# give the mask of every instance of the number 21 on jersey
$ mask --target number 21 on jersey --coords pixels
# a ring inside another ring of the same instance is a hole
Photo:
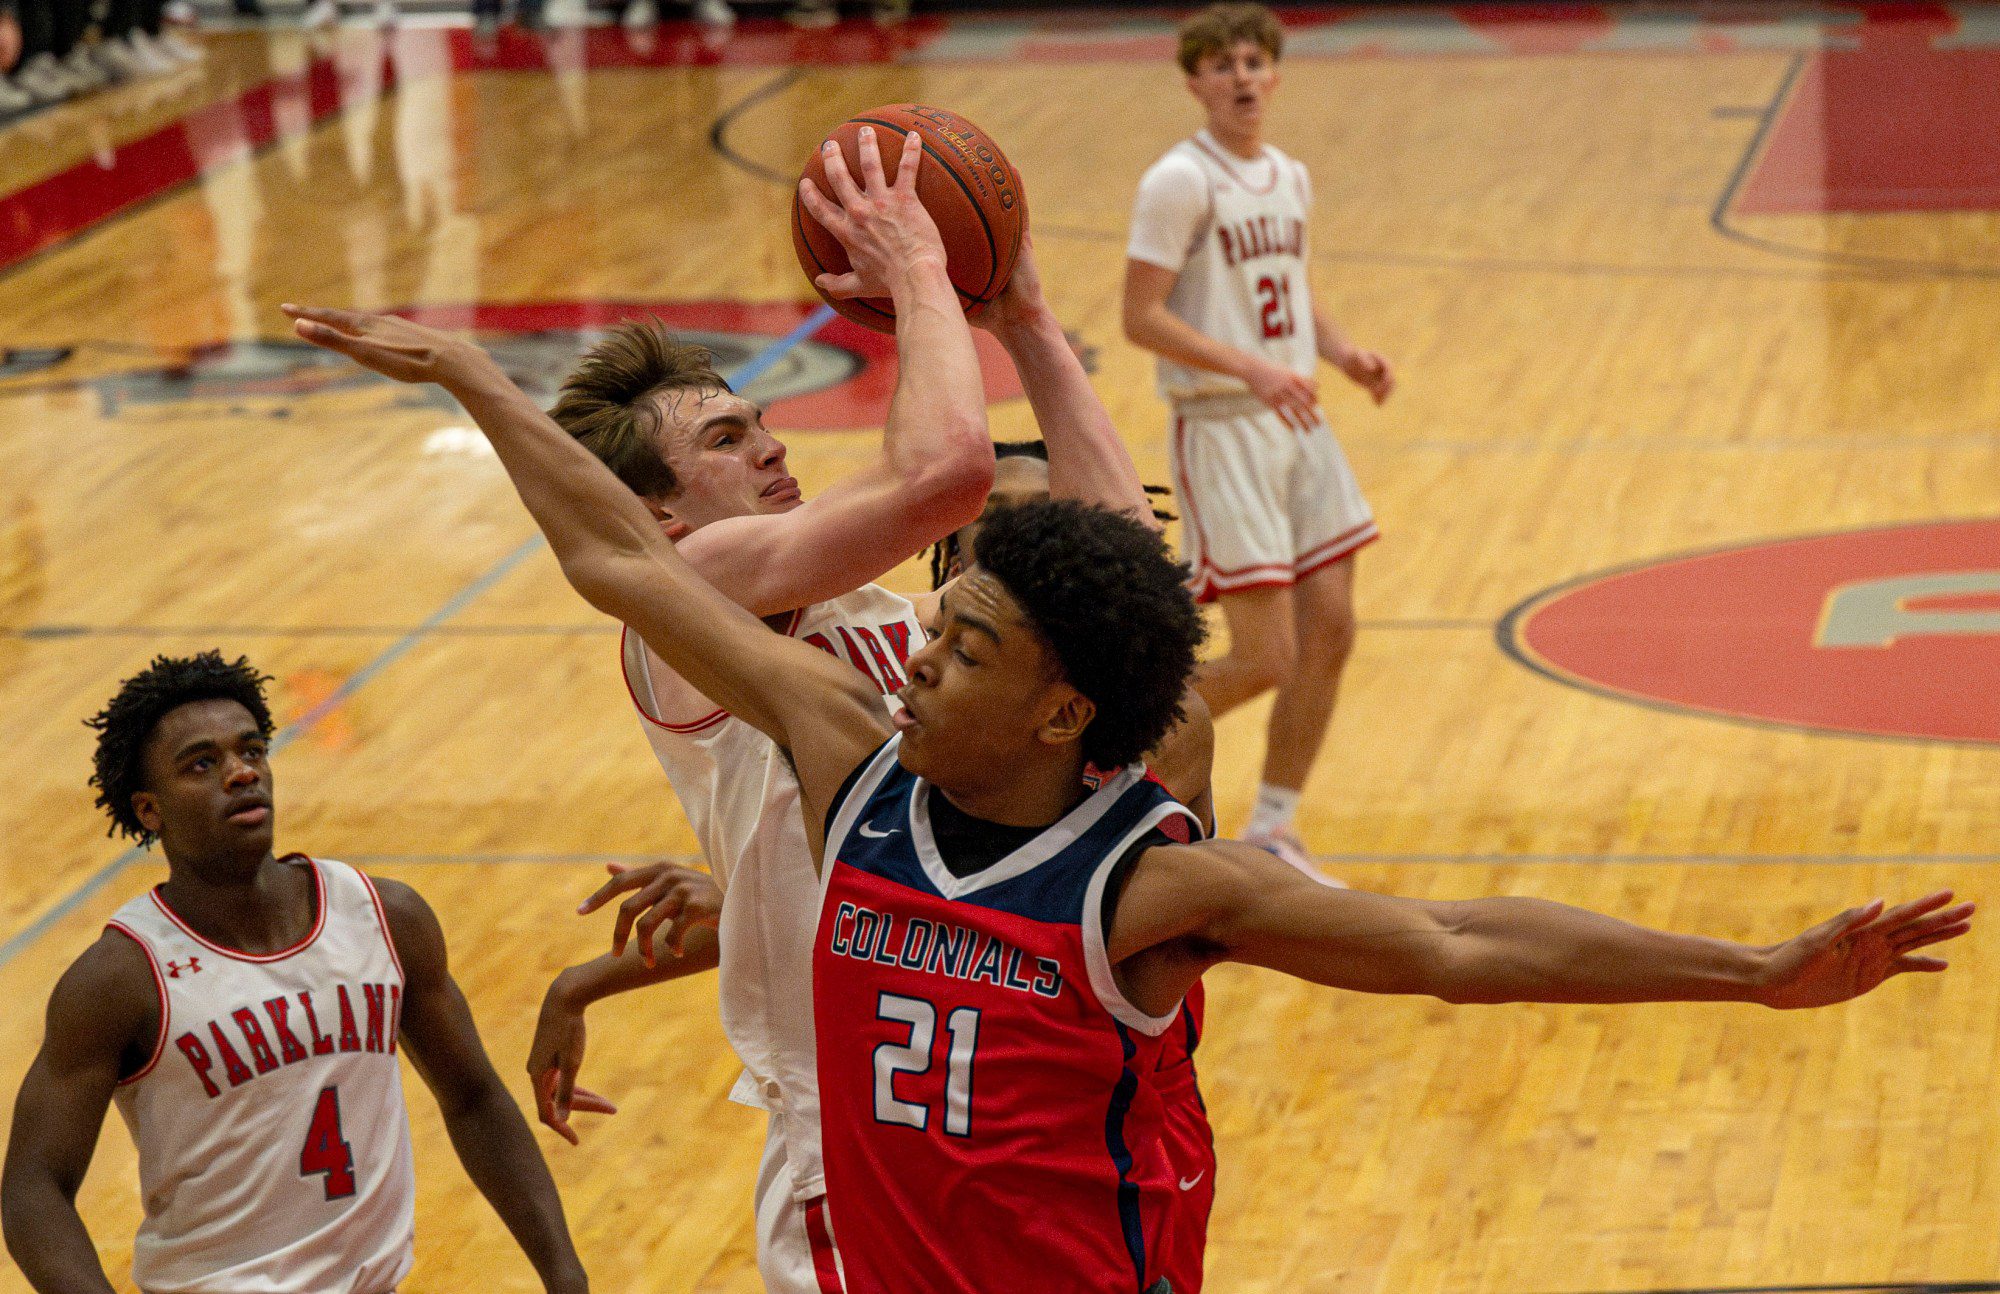
[[[1294,336],[1295,330],[1289,275],[1264,275],[1258,281],[1256,290],[1259,303],[1263,337],[1268,340]]]
[[[903,1125],[922,1131],[929,1127],[931,1111],[927,1105],[899,1098],[894,1087],[898,1075],[922,1076],[934,1065],[933,1044],[936,1035],[937,1009],[930,1001],[886,992],[879,993],[877,1018],[908,1026],[906,1042],[881,1042],[874,1051],[874,1115],[878,1122]],[[967,1005],[950,1011],[945,1024],[950,1039],[944,1096],[943,1130],[950,1136],[970,1137],[972,1124],[973,1067],[981,1012]]]

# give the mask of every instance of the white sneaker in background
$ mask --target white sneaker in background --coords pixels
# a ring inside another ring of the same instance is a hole
[[[14,84],[6,76],[0,76],[0,114],[10,115],[24,111],[34,106],[37,101],[34,96]]]
[[[164,75],[179,71],[181,62],[163,49],[143,29],[136,29],[125,38],[125,43],[147,75]]]
[[[206,59],[206,51],[199,43],[172,29],[163,29],[160,35],[150,39],[153,47],[175,61],[184,64],[195,64]]]
[[[736,21],[736,14],[727,0],[697,0],[693,7],[692,15],[696,22],[708,26],[726,27],[733,26]]]
[[[313,0],[303,12],[300,19],[301,26],[308,29],[322,29],[337,24],[340,18],[340,10],[335,0]]]
[[[197,14],[190,0],[170,0],[163,8],[163,17],[169,23],[191,26],[197,22]]]
[[[111,84],[119,75],[100,65],[98,56],[89,45],[79,42],[61,64],[62,70],[68,75],[74,92],[81,93],[101,89]],[[113,41],[101,41],[95,48],[101,51],[118,43]]]
[[[625,7],[620,19],[622,25],[629,30],[635,30],[651,28],[658,25],[660,18],[658,7],[654,0],[632,0]]]
[[[64,101],[77,91],[53,54],[43,51],[14,73],[13,80],[16,86],[29,94],[38,103],[47,105]]]
[[[371,13],[371,23],[378,28],[390,28],[397,24],[399,16],[394,0],[376,0]]]
[[[1240,842],[1262,849],[1316,881],[1334,888],[1347,888],[1345,883],[1325,875],[1296,833],[1287,828],[1269,832],[1243,836]]]

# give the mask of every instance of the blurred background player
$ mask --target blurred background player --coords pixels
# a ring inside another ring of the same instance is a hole
[[[402,1044],[435,1096],[462,1164],[521,1245],[551,1294],[583,1294],[588,1289],[551,1178],[522,1116],[489,1063],[465,999],[449,971],[443,934],[429,906],[405,884],[370,879],[344,863],[274,853],[275,802],[263,676],[209,651],[190,658],[161,657],[125,683],[99,716],[95,784],[114,831],[163,848],[169,880],[126,904],[58,982],[48,1006],[46,1037],[18,1095],[0,1194],[7,1246],[32,1286],[46,1294],[113,1291],[75,1204],[109,1104],[115,1102],[137,1147],[145,1216],[134,1246],[132,1279],[141,1290],[214,1294],[386,1294],[412,1266],[414,1186],[410,1137],[397,1054]]]
[[[1265,115],[1276,86],[1283,36],[1276,17],[1260,4],[1222,4],[1204,10],[1181,28],[1179,58],[1189,89],[1206,111],[1207,128],[1176,146],[1144,174],[1135,202],[1123,302],[1124,330],[1134,343],[1159,355],[1160,391],[1173,405],[1170,455],[1183,518],[1182,544],[1198,601],[1220,603],[1229,631],[1229,653],[1204,664],[1195,683],[1216,717],[1276,687],[1256,807],[1240,838],[1317,875],[1293,825],[1299,799],[1327,730],[1354,635],[1353,554],[1378,535],[1372,514],[1318,407],[1316,360],[1327,359],[1380,403],[1395,385],[1388,361],[1356,346],[1313,302],[1305,254],[1312,192],[1304,167],[1264,141]]]

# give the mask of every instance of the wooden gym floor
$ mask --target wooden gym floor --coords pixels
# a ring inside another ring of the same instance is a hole
[[[1095,354],[1098,385],[1149,479],[1165,480],[1164,411],[1116,321],[1125,216],[1139,172],[1195,122],[1158,19],[1097,16],[794,34],[752,22],[719,48],[680,26],[635,45],[615,29],[476,44],[464,29],[214,34],[205,68],[14,121],[0,136],[0,446],[0,732],[12,770],[0,814],[0,1089],[16,1089],[54,976],[162,866],[107,839],[90,799],[88,714],[155,652],[242,651],[279,680],[281,843],[411,881],[439,909],[491,1051],[516,1086],[543,986],[560,966],[598,951],[609,924],[570,915],[603,863],[693,848],[618,682],[614,631],[569,593],[495,464],[448,405],[319,365],[285,345],[280,300],[435,310],[507,344],[523,369],[558,374],[579,329],[639,304],[723,339],[731,366],[758,364],[801,479],[822,486],[867,451],[885,383],[878,354],[836,328],[780,343],[814,316],[786,234],[787,176],[830,124],[876,102],[922,98],[961,109],[1002,139],[1025,176],[1051,298]],[[1510,611],[1568,580],[1695,551],[2000,513],[2000,229],[1990,135],[1994,9],[1921,5],[1911,10],[1301,14],[1273,132],[1317,177],[1316,286],[1357,338],[1394,358],[1402,387],[1380,412],[1327,374],[1328,408],[1386,532],[1360,559],[1361,642],[1302,824],[1329,869],[1357,885],[1416,895],[1542,894],[1677,928],[1773,940],[1852,902],[1949,886],[1985,901],[2000,861],[1993,599],[1975,591],[1931,664],[1848,689],[1798,722],[1787,698],[1815,669],[1811,620],[1754,628],[1779,664],[1720,707],[1675,698],[1741,661],[1700,646],[1725,617],[1685,584],[1637,620],[1693,643],[1656,693],[1602,682],[1653,630],[1548,637]],[[1966,941],[1950,973],[1810,1017],[1737,1009],[1468,1008],[1341,996],[1250,972],[1217,971],[1201,1064],[1223,1155],[1209,1266],[1215,1292],[1595,1291],[2000,1281],[1997,961],[1987,932]],[[623,1105],[574,1149],[542,1134],[597,1290],[755,1291],[748,1203],[760,1125],[724,1097],[737,1069],[715,1026],[713,985],[695,981],[598,1007],[585,1079]],[[532,1275],[454,1162],[429,1099],[412,1080],[420,1181],[417,1289],[532,1290]],[[132,1149],[114,1117],[82,1203],[121,1289],[137,1207]],[[1261,709],[1224,723],[1217,783],[1225,825],[1241,822],[1257,779]],[[1861,574],[2000,567],[1975,549]],[[995,435],[1031,434],[1024,402],[1000,401]],[[1843,711],[1887,696],[1890,734]]]

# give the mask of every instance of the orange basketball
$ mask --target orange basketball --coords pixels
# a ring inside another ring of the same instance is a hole
[[[959,114],[921,104],[896,104],[861,113],[839,126],[830,137],[839,143],[851,175],[860,183],[859,129],[873,125],[886,174],[893,177],[905,135],[915,129],[923,139],[924,157],[917,181],[918,196],[936,224],[946,251],[949,274],[965,309],[988,303],[1004,289],[1015,265],[1027,216],[1021,177],[991,138]],[[851,265],[839,241],[814,219],[794,193],[793,234],[798,261],[810,281],[821,273],[846,273]],[[880,332],[893,332],[895,315],[888,299],[827,300],[842,316]],[[833,195],[817,147],[802,172],[831,200]]]

